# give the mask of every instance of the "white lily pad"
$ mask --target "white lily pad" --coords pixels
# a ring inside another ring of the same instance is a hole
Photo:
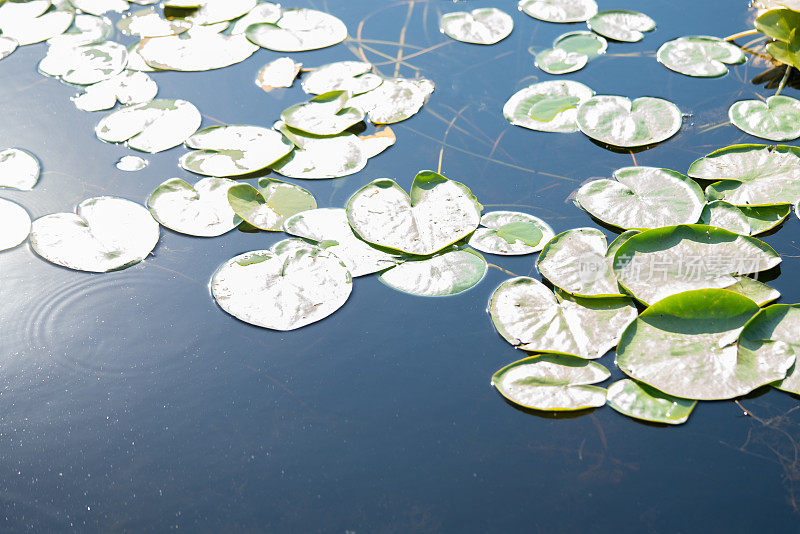
[[[348,133],[327,137],[310,136],[302,132],[289,130],[286,126],[279,123],[278,128],[297,146],[289,155],[272,165],[272,170],[286,177],[302,179],[325,179],[336,178],[351,175],[363,169],[367,165],[368,155],[363,142],[355,135]]]
[[[0,229],[0,251],[6,250],[17,246],[27,239],[31,229],[31,218],[25,209],[21,206],[9,200],[0,199]]]
[[[534,130],[564,133],[570,133],[578,130],[577,121],[577,108],[581,102],[586,101],[594,95],[594,91],[585,85],[571,80],[547,81],[533,84],[515,93],[505,104],[503,108],[503,113],[506,119],[512,124]]]
[[[576,198],[580,206],[596,218],[610,225],[620,228],[648,229],[678,224],[692,224],[698,222],[705,203],[705,196],[702,190],[694,181],[679,173],[671,170],[644,166],[620,168],[613,173],[614,180],[603,179],[592,181],[584,185],[578,190]]]
[[[5,2],[0,5],[0,32],[4,37],[13,39],[21,46],[42,42],[64,33],[72,25],[75,15],[73,9],[60,9],[48,10],[51,4],[46,0],[36,0],[27,2]]]
[[[141,38],[160,37],[164,37],[184,33],[194,25],[189,21],[177,19],[168,20],[162,17],[161,13],[154,7],[148,7],[123,16],[119,19],[116,26],[123,35],[136,36]]]
[[[385,126],[373,134],[358,136],[362,143],[362,148],[365,154],[369,158],[375,157],[396,143],[396,137],[393,131],[389,126]]]
[[[0,60],[8,56],[16,50],[18,46],[16,39],[0,35]]]
[[[270,2],[260,2],[245,15],[235,21],[231,28],[230,35],[243,34],[250,25],[258,23],[275,23],[282,17],[282,11],[280,5]]]
[[[259,46],[272,50],[282,52],[297,52],[328,47],[339,43],[347,37],[347,28],[341,20],[334,16],[317,10],[301,8],[302,9],[283,9],[281,18],[276,23],[258,23],[249,25],[246,30],[247,38]]]
[[[513,363],[497,371],[492,377],[491,384],[507,399],[513,403],[529,409],[545,411],[572,411],[600,407],[606,403],[606,392],[603,388],[589,385],[606,380],[610,375],[607,369],[598,363],[565,356],[556,356],[544,355],[524,359]]]
[[[206,128],[190,136],[186,141],[186,146],[195,150],[182,156],[178,164],[185,169],[198,174],[213,176],[237,176],[251,173],[268,167],[290,153],[294,147],[279,131],[255,126],[226,125]]]
[[[128,146],[133,149],[152,153],[163,151],[181,144],[200,127],[202,118],[197,108],[188,101],[178,100],[157,99],[148,103],[129,106],[113,112],[101,120],[95,128],[96,136],[103,141],[114,143],[127,142]]]
[[[121,13],[125,11],[129,8],[129,3],[125,0],[69,0],[74,7],[82,11],[96,16],[100,16],[110,12],[114,12]]]
[[[607,402],[610,407],[623,414],[633,418],[651,422],[675,425],[685,423],[696,405],[698,401],[674,397],[659,391],[645,384],[641,384],[629,379],[622,379],[609,386],[607,392]]]
[[[36,157],[32,154],[24,150],[16,148],[11,148],[0,151],[0,188],[8,188],[22,190],[31,190],[37,183],[40,173],[40,165]]]
[[[370,72],[373,67],[371,63],[355,61],[343,61],[324,65],[313,70],[303,77],[302,87],[305,92],[313,94],[321,94],[331,91],[346,91],[353,95],[358,95],[375,89],[383,83],[383,78]]]
[[[51,46],[48,50],[47,54],[41,61],[38,66],[39,71],[46,75],[60,77],[64,82],[81,85],[90,85],[113,77],[122,72],[127,64],[127,50],[124,45],[111,41],[106,42],[74,46]]]
[[[234,19],[247,15],[250,11],[256,7],[257,0],[201,0],[203,1],[193,2],[199,4],[199,9],[194,13],[190,15],[187,19],[197,25],[212,25],[222,23],[226,23]],[[166,2],[167,6],[171,2]]]
[[[763,344],[778,343],[785,344],[794,351],[796,357],[800,357],[800,304],[775,304],[759,311],[748,323],[743,330],[740,337],[747,340],[751,345],[756,346]],[[796,363],[785,378],[771,384],[778,389],[800,395],[800,370]]]
[[[455,295],[464,292],[478,284],[484,277],[488,268],[487,264],[482,255],[468,248],[457,250],[450,250],[431,257],[404,261],[398,265],[382,273],[379,278],[382,282],[396,290],[414,295],[434,297]]]
[[[631,102],[628,98],[617,96],[598,95],[587,100],[579,106],[577,114],[577,123],[583,133],[599,142],[618,147],[634,147],[650,145],[666,140],[678,132],[682,123],[682,114],[676,105],[666,100],[649,97],[638,98]]]
[[[567,52],[583,54],[587,56],[589,60],[593,59],[605,53],[607,49],[608,44],[605,38],[592,32],[586,31],[575,31],[561,35],[554,41],[553,48],[559,48]]]
[[[535,65],[542,70],[547,73],[556,75],[574,72],[583,68],[589,62],[589,56],[585,54],[576,52],[569,52],[560,48],[551,48],[539,52],[536,56]]]
[[[259,48],[254,45],[243,35],[224,35],[210,29],[201,31],[189,31],[183,34],[143,39],[136,49],[138,53],[148,65],[154,68],[164,70],[189,71],[204,71],[222,68],[242,62],[253,54]]]
[[[269,250],[258,250],[239,255],[224,263],[212,277],[211,287],[214,298],[223,310],[243,321],[261,327],[283,331],[296,329],[327,317],[341,307],[347,300],[352,290],[352,281],[349,271],[336,256],[322,249],[298,240],[288,240],[294,243],[279,242]]]
[[[637,310],[630,298],[585,298],[575,297],[558,290],[555,295],[539,281],[526,277],[518,277],[503,282],[494,292],[489,303],[489,310],[494,326],[503,338],[516,347],[528,351],[574,355],[586,359],[597,359],[616,346],[623,331],[636,317]]]
[[[298,213],[315,209],[317,205],[315,198],[310,192],[296,185],[269,178],[259,178],[257,189],[248,184],[238,184],[230,188],[227,194],[229,203],[236,214],[251,225],[262,230],[271,231],[282,231],[284,220]]]
[[[800,135],[800,102],[796,99],[782,95],[767,97],[766,103],[760,100],[751,100],[737,101],[730,107],[728,115],[731,123],[741,130],[754,136],[774,141],[785,141],[797,139]]]
[[[255,83],[263,90],[267,92],[277,88],[291,87],[301,68],[302,64],[288,57],[282,57],[268,63],[259,70]]]
[[[701,216],[700,223],[715,226],[743,235],[756,235],[770,230],[783,222],[792,210],[789,204],[754,207],[739,207],[720,200],[714,200],[705,205]]]
[[[467,12],[453,12],[443,15],[440,21],[440,31],[452,38],[459,41],[476,44],[487,45],[495,44],[510,35],[513,28],[513,19],[506,13],[496,8],[480,8]]]
[[[697,77],[715,77],[722,76],[728,73],[728,64],[744,64],[745,56],[742,50],[731,43],[715,37],[703,36],[686,36],[664,43],[657,51],[657,58],[660,63],[672,70],[688,76]]]
[[[542,249],[545,243],[554,237],[554,232],[548,224],[537,217],[525,213],[509,211],[495,211],[484,214],[480,221],[481,227],[476,230],[470,238],[469,245],[481,252],[502,255],[521,255],[534,253]]]
[[[164,226],[177,232],[198,237],[213,237],[221,235],[237,227],[243,221],[233,210],[228,201],[228,191],[238,183],[224,178],[203,178],[193,186],[179,178],[171,178],[159,185],[149,196],[147,203],[153,217]]]
[[[149,161],[137,156],[123,156],[115,165],[117,169],[127,172],[134,172],[143,169],[149,165]]]
[[[123,105],[141,104],[152,101],[158,93],[158,86],[147,73],[131,70],[126,70],[116,76],[86,87],[83,93],[72,99],[77,108],[86,111],[98,111],[113,108],[117,102]]]
[[[432,171],[421,171],[413,180],[410,197],[394,180],[378,179],[358,190],[347,202],[347,214],[351,227],[364,240],[375,245],[415,255],[429,255],[440,251],[471,234],[479,226],[481,206],[466,186]]]
[[[346,106],[350,94],[344,91],[332,91],[314,97],[310,101],[291,106],[282,112],[281,119],[285,124],[293,129],[319,136],[328,136],[338,134],[360,122],[364,119],[364,112],[358,108]]]
[[[352,98],[347,102],[348,106],[359,108],[368,113],[370,121],[376,124],[391,124],[405,120],[416,114],[434,91],[434,83],[426,79],[412,79],[397,78],[393,79],[385,79],[382,84],[375,89]]]
[[[113,37],[114,27],[110,20],[106,17],[84,14],[75,16],[72,26],[64,33],[48,39],[48,45],[61,47],[66,46],[71,47],[107,41]]]
[[[30,237],[30,242],[35,252],[49,262],[72,269],[93,272],[105,272],[123,269],[142,261],[155,247],[159,238],[159,226],[146,208],[129,200],[107,196],[87,199],[79,204],[75,213],[56,213],[39,218],[33,222]]]
[[[607,38],[619,41],[632,42],[636,42],[642,40],[644,36],[642,32],[649,32],[657,28],[654,20],[642,13],[625,10],[610,10],[599,12],[590,18],[587,22],[588,27],[593,31]]]
[[[549,22],[560,23],[583,22],[588,20],[598,12],[598,8],[595,0],[520,0],[518,8],[528,15],[537,19]]]

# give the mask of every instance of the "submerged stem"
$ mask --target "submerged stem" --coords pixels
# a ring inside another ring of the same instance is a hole
[[[732,41],[739,38],[759,33],[759,30],[755,29],[752,29],[727,36],[722,40],[727,41]]]
[[[792,67],[791,65],[787,65],[783,76],[781,80],[774,96],[778,96],[781,92],[785,86],[788,80]]]

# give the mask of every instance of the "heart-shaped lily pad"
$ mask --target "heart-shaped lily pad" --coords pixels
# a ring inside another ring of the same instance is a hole
[[[484,214],[481,218],[480,223],[482,227],[477,229],[470,238],[469,245],[481,252],[502,255],[522,255],[537,252],[554,236],[553,230],[547,223],[536,217],[525,213],[509,211],[495,211]]]
[[[633,418],[651,422],[676,425],[686,422],[698,401],[670,396],[647,385],[628,379],[622,379],[609,386],[607,392],[607,403],[616,411]]]
[[[127,50],[125,46],[112,41],[75,46],[51,46],[48,50],[47,54],[41,61],[38,67],[39,71],[46,75],[60,77],[64,82],[81,85],[90,85],[111,78],[122,72],[127,64]]]
[[[576,52],[569,52],[560,48],[551,48],[539,52],[536,56],[535,65],[546,73],[556,75],[574,72],[583,68],[589,60],[589,55]]]
[[[324,65],[303,76],[302,88],[305,92],[313,94],[321,94],[331,91],[346,91],[353,95],[358,95],[375,89],[383,83],[383,78],[370,72],[373,67],[371,63],[355,61],[342,61]]]
[[[332,314],[346,302],[352,290],[352,281],[349,271],[336,256],[320,248],[298,240],[288,240],[277,243],[269,250],[260,250],[244,253],[229,260],[220,267],[212,278],[211,287],[214,298],[223,310],[241,320],[254,325],[275,330],[293,330],[320,320]]]
[[[784,343],[756,347],[746,340],[738,340],[740,330],[759,310],[758,305],[746,297],[721,289],[700,289],[669,296],[646,309],[624,332],[617,351],[617,362],[621,370],[631,377],[670,395],[687,399],[718,400],[738,397],[768,383],[784,378],[795,359],[795,353]]]
[[[255,83],[266,92],[268,92],[276,88],[291,87],[302,66],[302,63],[296,62],[291,58],[287,57],[282,57],[268,63],[259,70]]]
[[[85,111],[96,111],[113,108],[117,102],[123,105],[129,105],[145,103],[153,100],[158,93],[158,86],[145,72],[126,70],[120,74],[87,87],[82,94],[72,99],[78,109]]]
[[[296,185],[269,178],[259,178],[257,189],[248,184],[238,184],[230,188],[227,193],[228,201],[234,212],[252,226],[266,231],[282,231],[284,220],[303,211],[315,209],[317,205],[316,200],[310,192]]]
[[[375,245],[415,255],[431,255],[470,235],[478,226],[482,207],[468,188],[459,182],[452,180],[432,171],[421,171],[413,180],[410,196],[394,180],[384,179],[375,180],[358,191],[347,201],[347,214],[351,227],[364,240]]]
[[[698,222],[706,200],[702,190],[694,181],[679,173],[666,169],[642,166],[620,168],[613,173],[614,180],[597,180],[587,183],[578,190],[576,199],[580,206],[598,219],[610,225],[625,229],[632,228],[645,229],[680,224],[690,224]]]
[[[457,250],[450,250],[432,257],[407,260],[381,274],[379,279],[388,286],[399,291],[415,295],[434,297],[455,295],[463,292],[477,285],[485,276],[488,266],[482,255],[469,248]]]
[[[288,155],[271,166],[272,170],[286,177],[304,179],[325,179],[342,177],[358,172],[366,166],[369,154],[366,147],[361,139],[354,135],[346,132],[338,135],[325,137],[313,136],[287,127],[281,123],[277,123],[275,127],[294,143],[296,148]]]
[[[238,226],[243,221],[231,207],[228,201],[228,190],[237,185],[235,181],[222,178],[203,178],[193,186],[179,178],[173,178],[164,182],[155,189],[148,199],[148,206],[153,217],[166,227],[180,233],[202,237],[214,237],[224,234]]]
[[[728,73],[728,64],[740,64],[745,62],[745,56],[742,50],[731,43],[715,37],[703,36],[686,36],[664,43],[657,51],[657,58],[660,63],[672,70],[688,76],[697,77],[715,77],[722,76]]]
[[[456,40],[469,43],[487,45],[495,44],[510,35],[513,28],[513,19],[506,13],[496,8],[480,8],[467,12],[453,12],[443,15],[440,22],[440,29],[443,33]]]
[[[123,269],[142,261],[155,247],[159,238],[159,226],[148,210],[139,204],[117,197],[95,197],[83,201],[77,206],[76,213],[56,213],[39,218],[33,222],[30,235],[30,242],[34,251],[45,260],[71,269],[93,272],[105,272]]]
[[[581,83],[569,80],[557,81],[546,81],[531,85],[515,93],[506,103],[503,108],[503,113],[506,119],[512,124],[535,130],[552,132],[569,133],[577,131],[578,127],[576,121],[578,104],[592,97],[594,93],[590,88]]]
[[[637,312],[632,300],[628,298],[586,298],[574,297],[557,289],[555,296],[543,283],[529,277],[517,277],[504,282],[494,291],[489,304],[489,311],[496,329],[512,345],[527,351],[568,354],[587,359],[597,359],[617,345],[620,336],[629,323],[636,318]]]
[[[641,40],[645,37],[642,32],[649,32],[655,29],[656,25],[653,19],[642,13],[633,11],[623,10],[600,11],[587,21],[588,27],[593,31],[609,39],[628,42],[636,42]]]
[[[210,127],[199,131],[186,140],[187,147],[197,149],[181,157],[179,164],[185,169],[200,174],[212,176],[238,176],[264,169],[289,154],[295,146],[279,132],[271,129],[253,126],[227,125]]]
[[[783,95],[778,95],[767,98],[766,102],[759,100],[752,100],[738,101],[731,106],[728,113],[731,123],[743,131],[754,136],[774,141],[782,141],[793,140],[800,137],[800,101]]]
[[[271,50],[283,52],[295,52],[323,48],[334,45],[344,40],[347,36],[347,28],[341,20],[330,14],[315,10],[302,8],[304,9],[283,9],[281,18],[276,23],[258,23],[248,26],[246,32],[247,38],[257,45]]]
[[[40,173],[40,164],[35,156],[24,150],[16,148],[11,148],[0,151],[0,188],[9,188],[23,190],[31,190],[37,183]]]
[[[559,23],[582,22],[586,21],[598,12],[598,8],[595,0],[520,0],[518,8],[528,15],[537,19],[549,22]]]
[[[789,346],[799,358],[800,356],[800,304],[775,304],[759,311],[744,328],[740,337],[747,339],[751,344],[771,343],[783,343]],[[775,382],[773,386],[784,391],[800,395],[800,370],[796,363],[785,379]]]
[[[631,102],[628,98],[617,96],[597,95],[579,105],[576,122],[583,133],[599,142],[618,147],[639,147],[657,143],[672,137],[681,128],[682,116],[677,106],[669,101],[657,98],[645,97],[638,98]]]
[[[31,220],[29,215],[25,209],[17,204],[8,200],[0,199],[0,229],[0,251],[6,250],[17,246],[27,239],[31,229]]]
[[[491,384],[507,399],[513,403],[531,409],[546,411],[572,411],[600,407],[606,403],[606,393],[603,388],[589,385],[603,381],[610,376],[608,370],[600,364],[566,356],[543,355],[524,359],[511,364],[497,371],[492,377]]]
[[[789,204],[754,207],[739,207],[720,200],[715,200],[706,204],[701,215],[700,223],[715,226],[743,235],[756,235],[770,230],[783,222],[792,210]]]
[[[293,105],[282,112],[281,119],[285,124],[293,129],[313,135],[326,136],[338,134],[360,122],[364,119],[365,113],[360,109],[346,105],[350,95],[345,91],[331,91],[317,96],[307,102]]]
[[[259,49],[243,35],[226,35],[202,27],[182,34],[144,39],[135,49],[149,66],[162,70],[191,71],[204,71],[222,68],[242,62]]]
[[[175,100],[157,99],[148,103],[129,106],[116,111],[103,118],[95,128],[97,138],[107,142],[118,143],[126,141],[129,147],[136,150],[153,153],[169,149],[182,143],[197,130],[201,123],[202,118],[196,107],[186,100]]]
[[[391,124],[405,120],[416,114],[434,91],[434,83],[426,79],[410,79],[397,78],[393,79],[385,79],[382,84],[375,89],[350,99],[346,105],[359,108],[368,113],[370,121],[376,124]]]

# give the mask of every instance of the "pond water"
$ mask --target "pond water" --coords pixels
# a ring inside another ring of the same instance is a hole
[[[37,258],[28,244],[0,253],[0,527],[9,530],[146,530],[316,532],[558,532],[582,529],[648,532],[709,532],[794,531],[800,508],[800,414],[796,397],[764,387],[741,400],[701,403],[685,425],[670,428],[636,422],[608,408],[561,418],[519,410],[504,401],[488,383],[495,370],[523,356],[497,334],[485,310],[490,293],[511,274],[537,276],[534,256],[486,258],[495,265],[477,287],[452,298],[424,298],[398,293],[371,276],[358,279],[347,305],[327,319],[293,332],[276,332],[248,325],[224,313],[210,296],[209,277],[220,264],[241,252],[269,247],[285,234],[232,232],[214,239],[193,238],[164,229],[154,255],[128,270],[97,275],[60,268]],[[285,54],[261,50],[239,65],[206,73],[155,72],[160,97],[189,99],[203,114],[203,124],[272,125],[286,106],[308,99],[298,85],[265,93],[252,82],[261,65],[286,54],[308,67],[365,56],[385,75],[424,76],[436,82],[436,91],[418,115],[393,127],[398,142],[356,174],[335,180],[296,181],[313,192],[321,207],[342,207],[353,192],[375,178],[389,177],[407,189],[419,169],[436,169],[469,186],[487,210],[512,209],[540,216],[557,231],[597,224],[567,198],[585,181],[635,163],[685,171],[694,159],[729,144],[760,141],[727,124],[727,109],[733,101],[774,93],[749,81],[767,67],[752,58],[720,79],[693,79],[665,69],[653,55],[662,42],[684,35],[727,35],[752,27],[753,12],[742,2],[699,0],[690,3],[655,0],[600,5],[601,9],[632,8],[649,14],[659,26],[639,43],[610,43],[608,53],[567,78],[585,83],[599,94],[662,97],[676,103],[687,116],[679,134],[652,149],[634,154],[606,150],[580,134],[556,135],[510,126],[500,113],[504,102],[521,87],[553,77],[534,68],[530,49],[545,49],[563,32],[584,27],[541,23],[517,11],[515,2],[297,0],[290,5],[330,11],[345,22],[354,41],[311,52]],[[69,100],[78,90],[35,71],[46,45],[23,46],[0,63],[0,147],[24,147],[41,159],[43,175],[33,192],[0,190],[0,197],[21,203],[34,217],[70,210],[84,198],[109,194],[143,202],[156,186],[170,177],[197,178],[176,166],[184,147],[146,156],[147,168],[125,173],[114,165],[132,150],[98,141],[92,128],[105,113],[82,113]],[[476,46],[450,40],[437,30],[440,13],[488,5],[500,7],[514,16],[514,33],[494,46]],[[763,238],[783,257],[782,274],[771,282],[788,303],[800,301],[800,221],[793,214],[778,232]],[[619,379],[612,352],[599,360]]]

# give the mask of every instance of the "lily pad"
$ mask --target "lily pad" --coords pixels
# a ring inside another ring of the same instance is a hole
[[[452,250],[427,258],[407,260],[381,274],[379,280],[396,290],[414,295],[434,297],[455,295],[464,292],[478,284],[484,277],[488,268],[487,264],[482,255],[468,248],[458,250]]]
[[[757,346],[761,344],[782,343],[787,345],[794,352],[796,356],[800,356],[800,304],[775,304],[759,311],[744,328],[740,337]],[[777,381],[771,385],[781,390],[800,395],[800,368],[795,364],[785,379]]]
[[[364,119],[364,112],[356,107],[347,107],[349,95],[346,91],[332,91],[314,97],[310,101],[292,106],[282,112],[281,119],[285,124],[293,129],[319,136],[326,136],[338,134],[360,122]]]
[[[725,147],[697,160],[691,164],[687,173],[691,178],[716,181],[705,189],[709,200],[723,200],[738,206],[764,206],[774,204],[793,204],[800,199],[800,148],[782,145],[774,146],[748,144]]]
[[[366,166],[369,155],[363,142],[355,135],[347,133],[326,137],[313,136],[292,130],[279,123],[277,127],[297,146],[289,155],[272,165],[272,170],[286,177],[304,179],[323,179],[336,178],[351,175],[361,170]]]
[[[583,22],[588,20],[598,12],[598,8],[595,0],[520,0],[519,5],[519,9],[528,15],[537,19],[549,22],[560,23]]]
[[[720,228],[698,224],[672,226],[644,231],[631,237],[618,248],[614,256],[614,271],[621,286],[639,300],[645,303],[655,303],[671,295],[686,291],[709,288],[727,288],[739,281],[741,275],[753,274],[772,268],[780,263],[780,257],[770,246],[755,238],[739,235]]]
[[[279,242],[269,250],[260,250],[244,253],[229,260],[220,267],[212,277],[211,287],[214,298],[223,310],[243,321],[261,327],[283,331],[297,329],[325,318],[341,307],[347,301],[352,289],[352,281],[349,271],[336,256],[318,247],[296,240],[286,240],[292,242],[288,247],[286,241]]]
[[[27,239],[31,229],[31,220],[29,215],[25,209],[19,205],[9,200],[0,199],[0,227],[2,227],[2,232],[0,232],[0,251],[6,250],[17,246]]]
[[[259,48],[254,45],[243,35],[226,35],[210,30],[189,31],[183,34],[143,39],[135,49],[148,65],[156,69],[182,71],[204,71],[222,68],[242,62],[253,54]]]
[[[64,46],[73,47],[95,43],[100,43],[111,39],[114,32],[114,27],[110,20],[106,17],[84,14],[75,16],[72,26],[64,33],[50,38],[47,42],[49,46]]]
[[[296,62],[292,59],[288,57],[282,57],[268,63],[260,69],[255,84],[266,92],[268,92],[276,88],[291,87],[300,70],[302,63]]]
[[[658,50],[656,55],[659,62],[671,70],[691,77],[719,77],[728,73],[728,64],[743,64],[746,58],[742,50],[731,43],[715,37],[703,36],[686,36],[664,43]]]
[[[38,67],[39,71],[46,75],[60,77],[64,82],[81,85],[90,85],[113,77],[122,72],[127,64],[127,50],[125,46],[112,41],[76,46],[51,46],[48,50],[47,55],[40,62]]]
[[[227,125],[223,126],[213,126],[199,131],[186,139],[186,146],[195,150],[182,156],[179,161],[180,166],[189,171],[204,175],[225,177],[226,176],[238,176],[251,173],[265,168],[276,162],[290,153],[295,146],[279,132],[271,129],[254,126]]]
[[[157,99],[148,103],[129,106],[113,112],[101,120],[95,128],[96,136],[105,142],[118,143],[127,141],[128,146],[133,149],[153,153],[163,151],[181,144],[200,127],[202,118],[197,108],[188,101],[178,100]]]
[[[22,190],[31,190],[37,183],[40,173],[40,165],[36,157],[32,154],[24,150],[16,148],[11,148],[0,151],[0,188],[8,188]]]
[[[576,31],[564,34],[558,37],[553,44],[553,48],[559,48],[567,52],[583,54],[587,56],[589,60],[594,59],[606,52],[608,44],[606,39],[592,32],[586,31]]]
[[[443,15],[440,22],[440,30],[453,39],[460,41],[474,44],[489,45],[497,43],[510,35],[513,28],[513,19],[506,13],[496,8],[481,8],[466,12],[453,12]]]
[[[581,83],[569,80],[557,81],[546,81],[531,85],[515,93],[505,104],[503,108],[503,113],[506,119],[512,124],[535,130],[564,133],[570,133],[578,130],[577,121],[577,108],[580,103],[592,97],[594,93],[590,88]]]
[[[481,252],[502,255],[521,255],[534,253],[540,250],[554,235],[552,228],[544,221],[534,216],[525,213],[509,211],[495,211],[484,214],[481,218],[480,223],[483,227],[477,229],[470,238],[469,245]]]
[[[752,100],[738,101],[731,106],[728,113],[731,123],[743,131],[754,136],[774,141],[784,141],[793,140],[800,137],[800,101],[783,95],[767,97],[766,103],[760,100]]]
[[[642,166],[621,168],[613,172],[613,180],[596,180],[583,185],[577,192],[577,201],[581,207],[598,219],[610,225],[625,229],[633,228],[646,229],[679,224],[689,224],[696,223],[700,217],[705,203],[705,197],[702,190],[694,181],[679,173],[671,170]]]
[[[642,32],[650,32],[656,28],[655,21],[643,13],[625,10],[600,11],[587,21],[588,27],[593,31],[607,38],[619,41],[632,42],[636,42],[642,40],[644,36]]]
[[[8,56],[15,51],[18,46],[18,44],[16,40],[12,38],[0,35],[0,60]]]
[[[149,165],[149,161],[137,156],[123,156],[115,165],[117,169],[127,172],[134,172],[143,169]]]
[[[755,351],[752,343],[737,341],[741,329],[759,310],[758,305],[746,297],[721,289],[700,289],[669,296],[646,309],[624,332],[617,351],[617,362],[621,370],[631,377],[670,395],[686,399],[713,400],[735,398],[776,380],[782,379],[795,360],[795,354],[785,345],[773,344]]]
[[[611,375],[606,368],[597,363],[564,356],[543,355],[524,359],[511,364],[497,371],[492,377],[491,384],[507,399],[513,403],[530,409],[546,411],[572,411],[600,407],[606,403],[606,392],[603,388],[589,385],[606,380]]]
[[[381,85],[375,89],[350,99],[347,104],[353,107],[359,108],[368,113],[370,121],[376,124],[391,124],[405,120],[416,114],[434,91],[434,83],[426,79],[412,79],[397,78],[393,79],[385,79]]]
[[[324,65],[303,76],[302,88],[305,92],[313,94],[322,94],[331,91],[346,91],[353,95],[358,95],[375,89],[383,83],[383,78],[370,72],[373,67],[371,63],[355,61],[342,61]]]
[[[527,351],[566,354],[586,359],[597,359],[617,345],[620,336],[629,323],[636,318],[637,312],[632,300],[628,298],[586,298],[574,297],[557,289],[555,296],[543,283],[529,277],[518,277],[503,282],[494,292],[489,303],[489,310],[494,326],[503,338],[516,347]]]
[[[203,178],[193,186],[179,178],[171,178],[158,186],[149,197],[147,203],[153,217],[164,226],[180,233],[201,237],[215,237],[228,232],[238,226],[243,221],[234,211],[228,201],[228,191],[238,184],[234,181],[222,178]]]
[[[4,37],[13,39],[21,46],[42,42],[64,33],[72,25],[75,15],[71,6],[68,8],[48,10],[51,4],[46,0],[41,1],[19,2],[5,2],[0,5],[0,32]]]
[[[155,37],[163,37],[180,34],[185,32],[194,25],[189,21],[177,19],[168,20],[162,17],[155,7],[150,7],[122,16],[116,25],[120,32],[126,35],[144,38]]]
[[[296,185],[269,178],[259,178],[257,189],[248,184],[238,184],[230,188],[227,193],[228,202],[237,215],[256,228],[268,231],[281,231],[285,220],[295,214],[317,208],[317,202],[310,192]]]
[[[150,102],[157,96],[158,86],[146,73],[132,70],[126,70],[116,76],[86,87],[83,93],[72,99],[77,108],[86,111],[98,111],[113,108],[117,102],[123,105],[130,105]]]
[[[396,142],[396,137],[393,131],[389,126],[386,126],[372,134],[359,136],[362,143],[362,148],[366,156],[369,158],[375,157],[391,146]]]
[[[358,190],[347,202],[347,214],[351,227],[364,240],[375,245],[415,255],[431,255],[470,235],[479,226],[481,206],[475,197],[466,186],[432,171],[421,171],[413,180],[410,197],[394,180],[378,179]]]
[[[609,386],[607,392],[607,403],[616,411],[633,418],[651,422],[676,425],[686,422],[698,401],[670,396],[645,384],[641,384],[629,379],[622,379]]]
[[[574,52],[569,52],[560,48],[551,48],[539,52],[536,56],[535,65],[546,73],[556,75],[574,72],[583,68],[589,62],[589,56],[585,54]]]
[[[200,5],[198,10],[185,18],[197,25],[212,25],[220,23],[226,23],[234,19],[244,16],[256,7],[257,0],[201,0],[203,1],[192,2]],[[164,4],[169,7],[169,1]]]
[[[233,35],[245,33],[248,27],[253,24],[260,23],[275,23],[282,17],[282,11],[280,5],[270,2],[260,2],[244,16],[236,20],[231,29],[230,34]]]
[[[310,50],[328,47],[339,43],[347,37],[347,28],[341,20],[334,16],[317,10],[301,8],[302,9],[283,9],[281,18],[276,23],[258,23],[249,25],[246,30],[247,38],[260,47],[281,52],[294,52]]]
[[[663,99],[648,97],[638,98],[631,102],[628,98],[617,96],[598,95],[587,100],[578,107],[577,122],[581,131],[592,139],[609,145],[621,147],[634,147],[650,145],[663,141],[673,136],[680,129],[682,122],[681,112],[675,104]]]
[[[110,12],[115,12],[120,13],[126,11],[129,7],[129,3],[125,0],[69,0],[70,2],[75,8],[87,13],[97,16],[103,15]]]
[[[129,200],[107,196],[90,198],[80,203],[75,213],[56,213],[39,218],[33,222],[30,237],[31,246],[36,253],[49,262],[72,269],[93,272],[105,272],[123,269],[142,261],[155,247],[159,238],[159,226],[146,208]]]
[[[792,210],[789,204],[754,207],[738,207],[721,200],[715,200],[706,204],[703,210],[700,221],[701,223],[719,227],[743,235],[756,235],[770,230],[783,222]]]

